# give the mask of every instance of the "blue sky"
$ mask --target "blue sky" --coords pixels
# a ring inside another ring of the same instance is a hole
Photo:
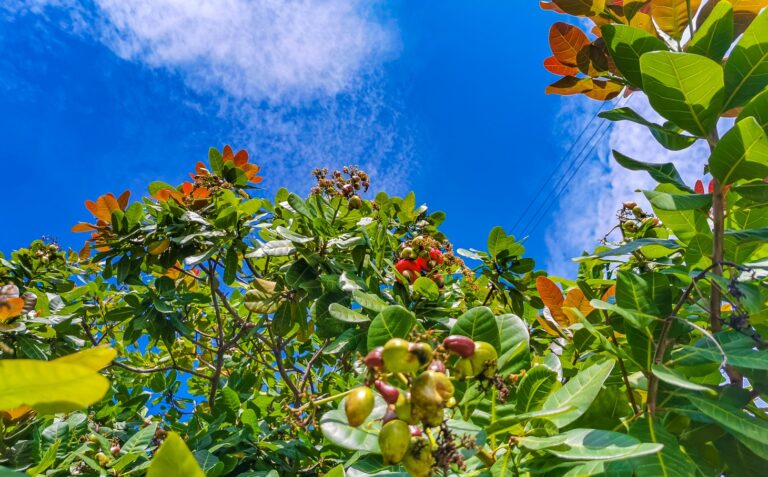
[[[497,224],[518,235],[511,228],[596,106],[586,99],[545,96],[544,87],[556,79],[542,68],[542,60],[550,55],[547,40],[549,25],[563,17],[539,10],[538,2],[445,0],[371,2],[360,0],[298,0],[282,2],[252,2],[245,0],[11,0],[0,7],[0,147],[4,173],[4,203],[9,224],[0,238],[0,250],[7,252],[43,235],[55,236],[63,245],[78,248],[84,237],[68,232],[72,224],[89,217],[82,201],[129,188],[138,196],[150,180],[181,181],[211,145],[245,148],[262,167],[267,195],[282,185],[303,193],[308,191],[312,167],[357,164],[374,175],[373,188],[402,193],[413,188],[419,201],[449,214],[444,229],[457,246],[483,248],[488,231]],[[639,176],[626,176],[607,161],[608,140],[591,155],[582,174],[543,217],[542,224],[527,241],[530,256],[558,272],[572,274],[576,269],[567,260],[601,238],[618,201],[630,195]],[[647,152],[639,132],[626,130],[630,143],[611,132],[607,138],[641,155]]]

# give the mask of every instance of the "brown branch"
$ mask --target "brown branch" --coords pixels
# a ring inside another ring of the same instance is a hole
[[[224,356],[226,349],[224,337],[224,327],[221,312],[217,298],[217,286],[214,272],[216,267],[211,263],[208,273],[211,291],[212,300],[217,326],[217,332],[218,336],[217,341],[218,348],[216,356],[215,369],[211,381],[211,387],[209,395],[209,405],[212,409],[218,389],[219,381],[223,367]]]
[[[110,366],[114,366],[133,372],[141,374],[147,374],[159,372],[165,372],[173,370],[185,373],[188,373],[204,379],[211,380],[212,377],[194,370],[175,365],[151,368],[141,368],[130,366],[118,361],[113,361]]]

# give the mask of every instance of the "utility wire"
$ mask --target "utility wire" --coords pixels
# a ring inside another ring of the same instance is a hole
[[[557,203],[559,199],[565,192],[570,184],[577,175],[579,171],[589,158],[591,158],[596,146],[600,143],[606,134],[612,127],[613,124],[609,122],[600,134],[596,141],[592,143],[592,140],[600,128],[598,128],[590,139],[587,144],[591,144],[590,148],[586,152],[568,178],[564,185],[560,188],[555,196],[552,200],[548,201],[550,205],[545,209],[544,213],[539,214],[536,218],[535,221],[529,230],[525,230],[524,236],[531,234],[537,229],[544,217],[548,215],[550,209]],[[579,157],[586,147],[586,145],[576,157]],[[622,105],[627,103],[625,100]],[[621,107],[618,103],[617,101],[617,106]],[[622,98],[624,101],[626,98]]]
[[[572,153],[592,124],[606,105],[611,104],[611,101],[604,101],[575,139],[568,150],[561,156],[556,165],[548,176],[542,182],[538,190],[527,204],[524,210],[519,216],[511,228],[511,231],[514,232],[519,224],[526,216],[528,212],[536,203],[543,193],[547,186],[561,168],[565,161]]]
[[[571,158],[569,153],[564,157],[567,159],[572,159],[568,167],[564,170],[555,184],[551,189],[561,191],[563,183],[569,175],[577,163],[579,159],[601,130],[602,123],[594,130],[589,138],[581,147],[578,153]],[[527,236],[529,227],[541,217],[543,212],[546,212],[550,207],[548,197],[545,196],[532,216],[527,221],[522,229],[521,237]],[[593,117],[593,120],[601,111],[599,109]],[[617,100],[614,106],[618,106],[621,100]],[[600,109],[606,104],[610,102],[604,102]],[[574,144],[577,144],[581,141],[577,140]]]

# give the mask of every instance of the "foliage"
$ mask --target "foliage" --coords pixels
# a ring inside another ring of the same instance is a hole
[[[372,180],[361,169],[315,170],[317,185],[306,198],[281,188],[272,199],[259,196],[259,170],[244,151],[210,149],[208,164],[198,163],[189,181],[177,186],[153,181],[145,198],[107,194],[85,204],[96,220],[73,228],[91,235],[79,254],[42,239],[0,260],[0,475],[205,475],[209,476],[344,475],[634,475],[760,475],[768,464],[768,415],[758,403],[768,397],[767,304],[768,139],[766,135],[768,68],[765,1],[655,1],[556,0],[542,3],[543,8],[590,19],[596,26],[588,34],[567,23],[556,23],[550,35],[553,53],[544,66],[563,77],[547,90],[602,100],[643,91],[666,123],[654,124],[627,107],[603,113],[607,120],[642,123],[664,147],[680,151],[703,139],[710,143],[712,188],[685,184],[674,164],[644,163],[615,152],[619,165],[650,174],[660,185],[644,193],[653,206],[653,214],[628,201],[619,207],[616,226],[597,249],[578,258],[577,280],[549,277],[525,256],[524,244],[498,226],[490,232],[485,250],[456,249],[439,229],[446,215],[418,204],[415,195],[365,197]],[[738,118],[720,140],[715,127],[723,116]]]

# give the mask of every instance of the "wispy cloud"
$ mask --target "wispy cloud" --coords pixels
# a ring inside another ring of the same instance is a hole
[[[673,152],[662,148],[645,128],[636,124],[624,121],[614,124],[608,138],[596,147],[592,157],[586,162],[578,177],[561,199],[558,212],[546,235],[549,269],[553,273],[565,276],[575,276],[576,266],[570,260],[585,251],[591,251],[616,223],[616,213],[623,201],[634,200],[650,211],[650,207],[638,189],[653,189],[657,183],[644,172],[628,171],[617,164],[610,155],[611,148],[635,159],[650,162],[673,162],[685,181],[690,184],[704,176],[704,168],[708,154],[707,145],[702,141],[683,151]],[[644,95],[635,93],[626,105],[633,108],[646,119],[659,122],[664,122],[649,105]],[[583,123],[596,111],[593,103],[574,110],[569,106],[568,122],[572,131],[580,131]],[[576,101],[572,98],[564,98],[564,102]],[[571,142],[576,137],[570,136]]]
[[[410,158],[409,127],[398,121],[400,110],[397,98],[388,97],[382,71],[386,62],[396,57],[399,50],[398,32],[392,21],[377,14],[378,3],[361,0],[97,0],[83,3],[72,0],[12,0],[1,8],[13,15],[39,15],[56,27],[103,43],[119,57],[181,78],[205,103],[191,104],[230,123],[233,145],[248,148],[264,164],[268,178],[295,178],[295,186],[305,186],[311,168],[325,165],[334,167],[347,163],[359,164],[382,179],[375,187],[405,188],[401,172]]]

